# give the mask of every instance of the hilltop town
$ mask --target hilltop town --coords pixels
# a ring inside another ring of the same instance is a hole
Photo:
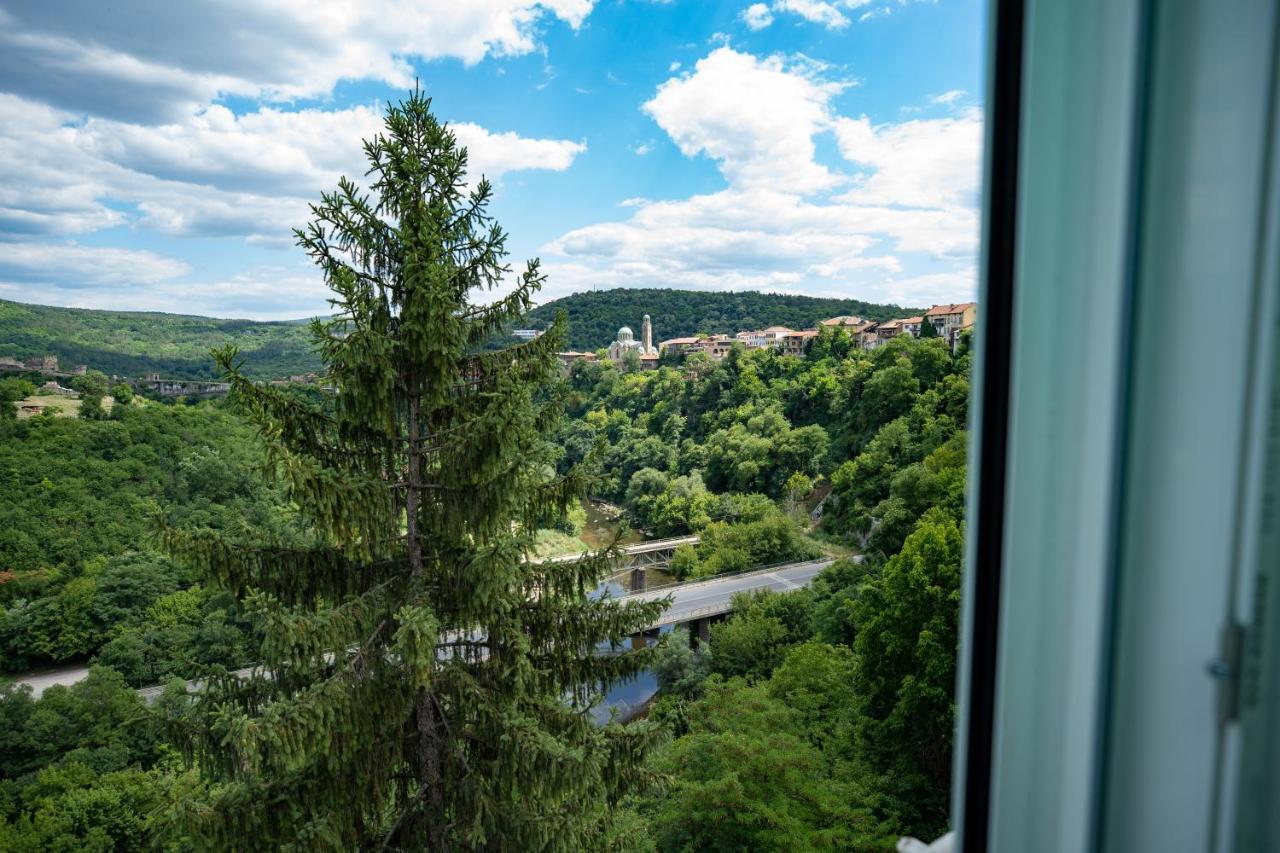
[[[955,351],[960,341],[971,332],[976,320],[977,304],[968,303],[935,304],[921,315],[892,319],[879,322],[854,315],[844,315],[822,320],[812,328],[799,330],[777,325],[759,330],[745,330],[732,334],[706,334],[672,338],[653,344],[653,324],[648,313],[643,316],[639,341],[629,326],[621,326],[614,341],[597,352],[568,351],[559,353],[560,361],[567,366],[577,361],[594,361],[604,358],[616,364],[631,362],[644,369],[656,368],[664,354],[679,355],[703,354],[715,362],[724,359],[736,346],[748,349],[775,349],[787,355],[802,356],[824,328],[841,331],[855,340],[862,350],[873,350],[900,335],[941,338]],[[538,331],[521,329],[513,333],[517,338],[528,339],[537,335]]]

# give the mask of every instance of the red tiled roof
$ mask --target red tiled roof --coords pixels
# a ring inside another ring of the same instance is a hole
[[[974,307],[976,303],[970,302],[966,303],[935,305],[926,311],[924,316],[942,316],[962,313],[969,308]]]

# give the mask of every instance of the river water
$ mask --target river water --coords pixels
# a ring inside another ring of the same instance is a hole
[[[612,716],[624,722],[636,716],[658,692],[657,676],[651,671],[643,671],[628,681],[613,686],[591,712],[592,719],[598,724],[605,724]],[[587,519],[580,537],[589,548],[603,548],[613,541],[621,527],[620,510],[605,502],[584,501]],[[596,590],[597,595],[623,596],[630,591],[630,572],[625,570],[603,581]],[[673,582],[674,577],[663,569],[646,569],[646,588]],[[636,544],[650,539],[637,530],[628,530],[617,540],[620,545]],[[650,646],[656,643],[660,637],[648,636],[644,640]],[[664,626],[659,634],[666,634],[671,630],[671,626]]]

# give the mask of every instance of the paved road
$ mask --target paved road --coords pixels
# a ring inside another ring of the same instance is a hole
[[[672,603],[655,627],[688,621],[696,618],[729,612],[732,597],[735,593],[766,589],[782,592],[807,586],[811,580],[831,563],[831,559],[822,559],[698,582],[627,595],[627,600],[652,600],[671,595]]]
[[[767,589],[781,592],[807,586],[812,579],[833,561],[829,559],[822,559],[680,585],[623,596],[629,599],[650,600],[672,595],[672,603],[661,619],[651,627],[657,627],[728,612],[732,596],[739,592]],[[34,696],[38,698],[46,689],[55,685],[71,686],[88,676],[88,667],[78,666],[29,674],[19,678],[18,683],[31,685]]]
[[[83,666],[76,666],[25,674],[16,683],[30,685],[34,696],[38,698],[48,688],[57,685],[70,686],[84,679],[88,674],[88,668]]]

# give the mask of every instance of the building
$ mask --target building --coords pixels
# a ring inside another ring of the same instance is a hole
[[[864,324],[863,318],[852,315],[843,315],[821,321],[819,325],[829,327],[842,327],[848,329],[861,326]]]
[[[689,351],[698,344],[701,338],[697,336],[686,336],[662,341],[659,345],[659,352],[670,351],[677,354],[684,353]]]
[[[799,356],[804,356],[810,342],[818,336],[818,330],[804,330],[790,333],[780,339],[779,348],[785,354]]]
[[[43,373],[54,373],[58,371],[58,359],[56,355],[47,355],[39,357],[26,359],[25,367],[32,370],[37,370]]]
[[[74,396],[77,393],[73,390],[59,385],[56,380],[49,380],[39,387],[38,393],[42,395]]]
[[[26,369],[23,361],[11,356],[0,356],[0,370],[4,370],[13,371]]]
[[[561,362],[564,368],[568,369],[573,363],[578,361],[593,362],[597,361],[597,355],[593,352],[566,351],[557,353],[557,357]]]
[[[628,353],[635,352],[638,357],[653,356],[655,361],[658,354],[657,350],[653,345],[653,331],[652,324],[649,314],[644,314],[642,322],[642,339],[637,341],[632,330],[629,326],[624,326],[619,329],[616,340],[608,346],[608,358],[615,363],[621,362]]]
[[[712,335],[702,337],[692,349],[693,352],[700,352],[704,353],[713,360],[720,360],[727,356],[735,344],[742,343],[738,338],[725,335]]]
[[[878,346],[878,324],[874,322],[870,322],[863,325],[860,329],[858,336],[861,348],[865,350],[870,350]]]
[[[894,319],[879,324],[876,330],[876,346],[881,345],[904,332],[902,319]]]
[[[760,346],[780,346],[782,341],[787,336],[796,332],[788,327],[776,326],[772,326],[759,333],[761,341]]]
[[[536,339],[543,334],[543,330],[531,329],[517,329],[512,331],[512,336],[523,341],[531,341]]]
[[[976,319],[976,303],[970,303],[935,305],[924,314],[924,320],[931,323],[937,331],[940,337],[944,338],[950,346],[954,347],[956,336],[960,329],[972,325]]]
[[[905,318],[901,320],[901,327],[904,332],[908,333],[917,338],[920,336],[920,330],[923,320],[923,316],[914,316],[916,317]]]

